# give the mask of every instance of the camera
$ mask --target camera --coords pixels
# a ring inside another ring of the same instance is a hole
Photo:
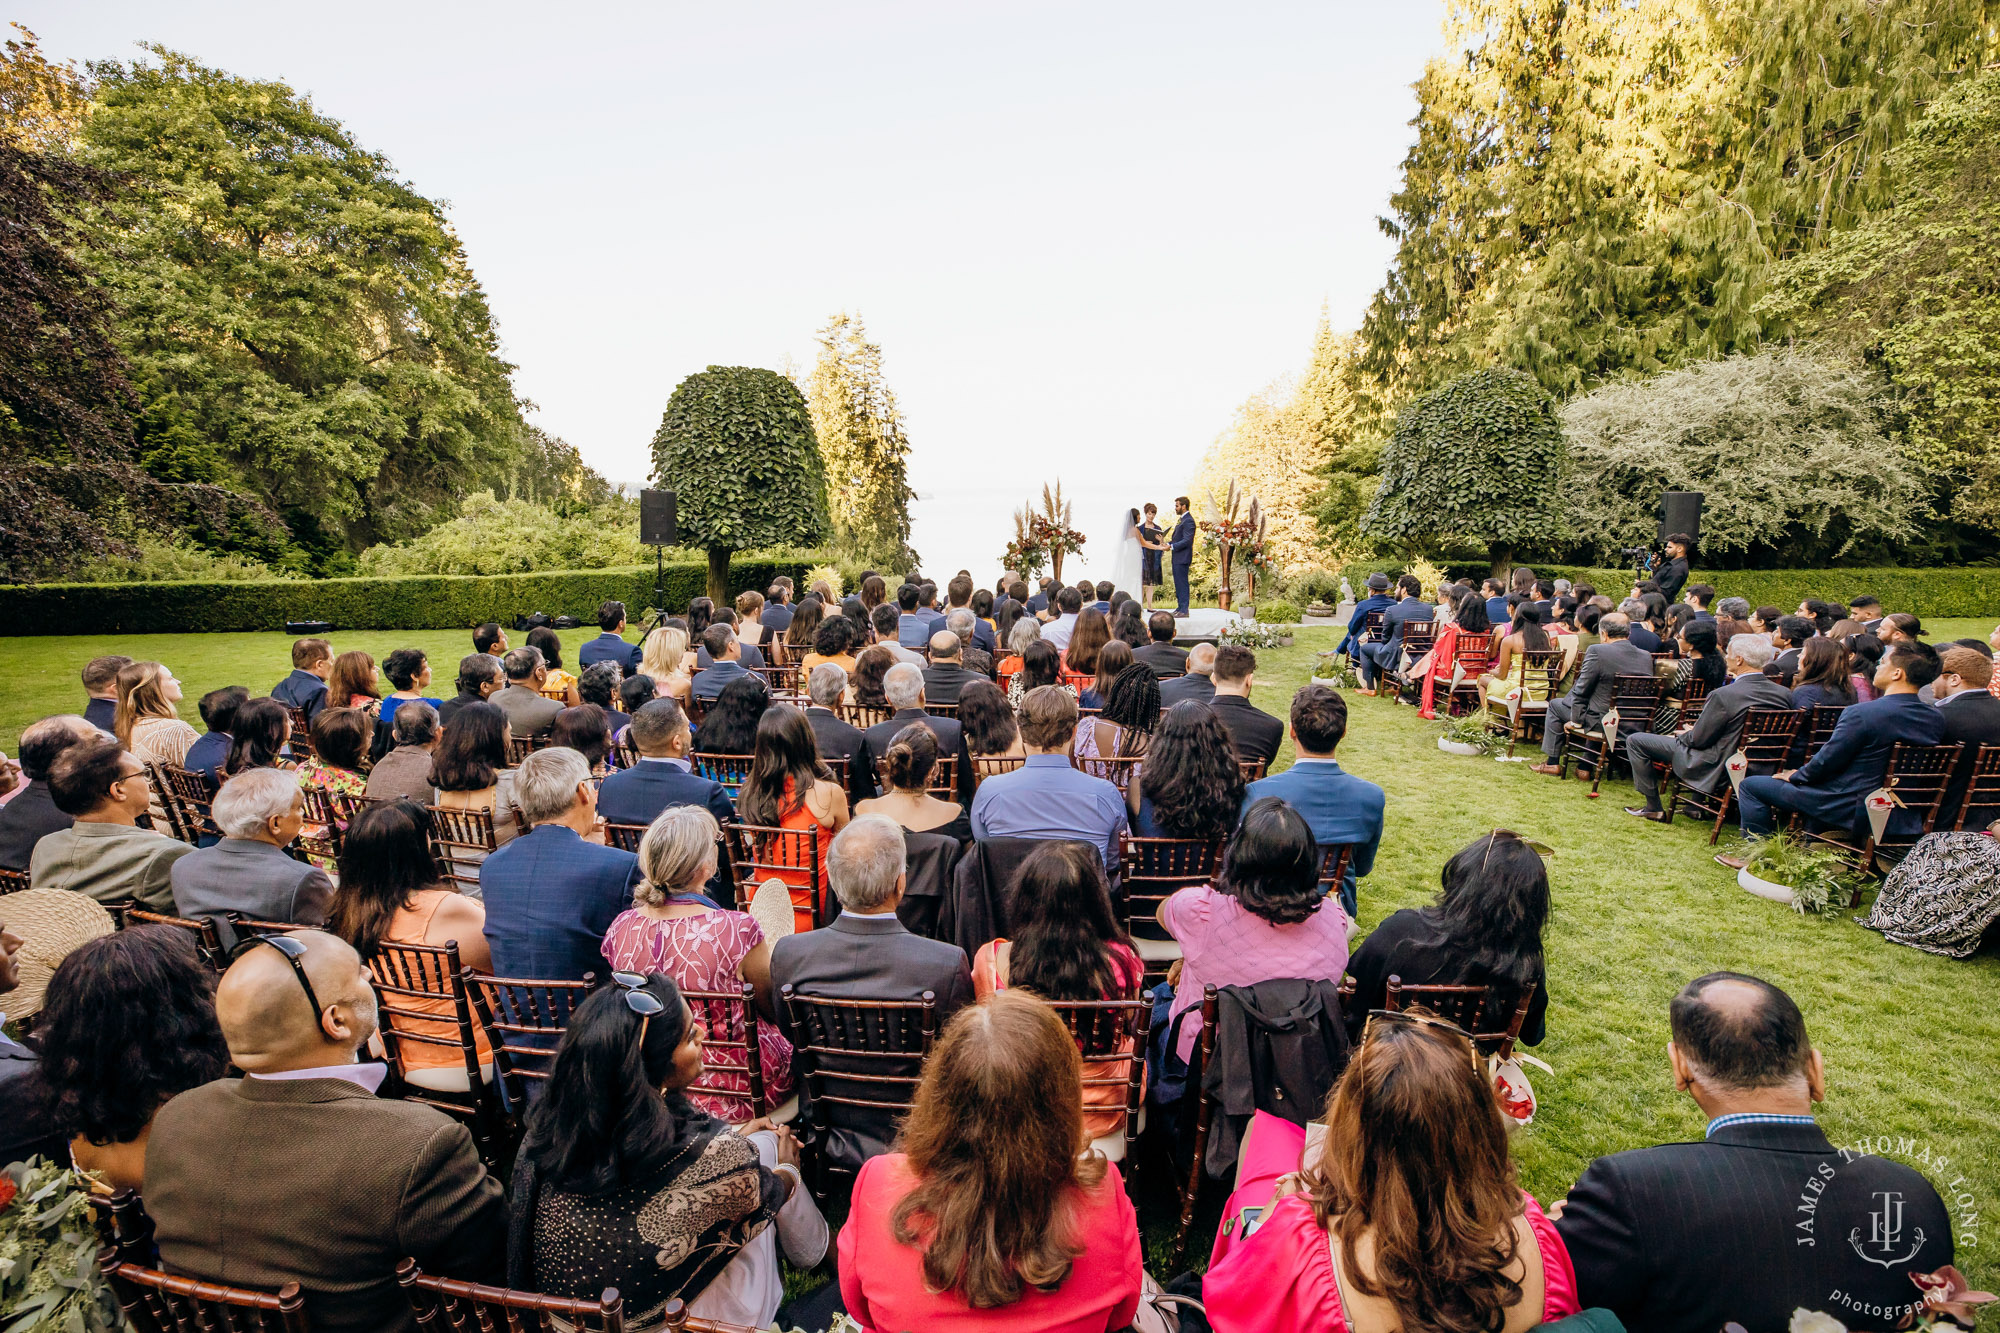
[[[1624,559],[1631,562],[1634,570],[1635,582],[1642,582],[1649,577],[1657,561],[1657,555],[1651,547],[1643,546],[1620,548],[1619,554]]]

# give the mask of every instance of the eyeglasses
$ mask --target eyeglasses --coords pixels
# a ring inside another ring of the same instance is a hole
[[[306,945],[289,934],[252,935],[238,943],[231,951],[230,958],[231,963],[259,944],[272,946],[287,960],[313,1010],[317,1024],[327,1009],[319,1001],[301,961],[307,951]]]
[[[649,979],[645,974],[617,971],[610,974],[612,981],[622,988],[624,1000],[629,1010],[642,1018],[639,1043],[643,1047],[651,1017],[664,1011],[665,1004],[659,997],[644,989]]]
[[[1482,873],[1487,866],[1494,843],[1502,839],[1520,843],[1544,858],[1553,858],[1556,854],[1556,850],[1548,844],[1524,838],[1512,830],[1494,829],[1488,834],[1488,845],[1482,857],[1481,867]]]

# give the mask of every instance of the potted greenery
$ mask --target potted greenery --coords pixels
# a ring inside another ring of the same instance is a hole
[[[1754,843],[1738,876],[1739,887],[1754,895],[1788,905],[1802,914],[1832,915],[1851,902],[1861,882],[1858,872],[1835,850],[1822,844],[1800,843],[1779,835]]]
[[[1477,757],[1488,754],[1495,748],[1493,738],[1487,730],[1483,714],[1473,713],[1455,718],[1447,717],[1437,741],[1437,747],[1444,752],[1465,757]]]
[[[81,1174],[37,1157],[0,1168],[0,1317],[9,1329],[60,1329],[77,1333],[111,1333],[126,1326],[115,1298],[95,1260],[100,1241],[92,1225],[88,1179]]]

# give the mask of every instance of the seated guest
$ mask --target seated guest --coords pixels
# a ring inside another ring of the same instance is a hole
[[[1503,829],[1474,841],[1444,865],[1439,896],[1429,907],[1399,909],[1373,929],[1351,956],[1346,970],[1357,986],[1351,1001],[1343,997],[1343,1011],[1350,1037],[1359,1041],[1369,1012],[1386,1007],[1386,982],[1392,975],[1409,985],[1481,985],[1489,991],[1474,1030],[1485,1033],[1505,1031],[1528,988],[1534,991],[1519,1039],[1531,1047],[1543,1041],[1548,1000],[1543,938],[1551,904],[1546,864],[1534,845]]]
[[[1170,612],[1158,611],[1152,613],[1145,623],[1149,641],[1142,647],[1134,648],[1134,661],[1150,668],[1161,678],[1183,675],[1187,671],[1188,651],[1174,645],[1176,626],[1174,618]]]
[[[788,630],[796,610],[790,603],[793,586],[789,576],[780,576],[765,593],[766,600],[760,616],[761,622],[780,636]]]
[[[843,703],[847,685],[847,672],[835,663],[827,662],[812,668],[807,677],[807,692],[810,702],[804,710],[820,755],[836,770],[844,767],[850,801],[866,800],[876,794],[875,755],[864,733],[840,717],[836,710]]]
[[[772,944],[771,983],[781,997],[789,984],[796,995],[846,999],[909,1000],[928,992],[935,994],[940,1027],[973,998],[967,958],[958,946],[910,934],[895,914],[906,887],[906,845],[902,828],[881,816],[862,816],[847,824],[834,839],[826,862],[832,890],[843,909],[826,928],[790,935]],[[850,1170],[886,1150],[897,1131],[893,1112],[838,1106],[829,1108],[834,1127],[823,1149],[834,1164]],[[796,1049],[804,1042],[795,1017],[780,998],[780,1027]],[[868,1072],[891,1073],[877,1064]]]
[[[1413,575],[1405,574],[1397,579],[1398,600],[1384,611],[1382,625],[1383,641],[1361,645],[1356,655],[1362,694],[1373,695],[1377,678],[1383,671],[1393,669],[1401,659],[1404,627],[1411,621],[1428,622],[1434,618],[1433,606],[1424,600],[1422,582]]]
[[[1926,634],[1918,618],[1908,613],[1899,612],[1883,616],[1875,628],[1876,636],[1889,646],[1916,641]]]
[[[599,946],[612,921],[629,905],[640,876],[635,854],[588,839],[598,831],[597,792],[583,756],[565,747],[535,751],[515,771],[514,798],[531,830],[486,857],[479,867],[480,890],[487,912],[486,934],[496,971],[507,977],[573,981],[604,972]]]
[[[1835,640],[1816,637],[1807,641],[1797,658],[1795,682],[1790,692],[1791,706],[1801,711],[1808,711],[1821,705],[1846,707],[1860,701],[1848,665],[1849,659],[1846,650]],[[1798,752],[1804,754],[1802,744]]]
[[[1365,595],[1357,602],[1337,651],[1350,657],[1356,657],[1366,631],[1367,617],[1373,612],[1385,612],[1399,601],[1400,593],[1391,595],[1391,578],[1385,573],[1376,572],[1369,575],[1365,584]]]
[[[1080,613],[1068,643],[1062,649],[1065,673],[1074,676],[1094,677],[1097,673],[1097,659],[1102,649],[1111,639],[1109,620],[1093,606],[1086,608]]]
[[[1486,619],[1483,599],[1469,589],[1457,591],[1451,620],[1440,631],[1427,658],[1427,669],[1423,669],[1419,716],[1434,719],[1438,695],[1449,697],[1456,679],[1464,674],[1474,681],[1490,667],[1495,631]]]
[[[505,679],[501,664],[485,653],[476,653],[461,659],[455,683],[456,695],[437,706],[439,725],[448,725],[459,709],[469,704],[487,701],[504,687]]]
[[[1018,619],[1010,629],[1007,638],[1007,652],[996,664],[995,679],[1002,689],[1011,691],[1013,679],[1023,669],[1026,652],[1031,645],[1041,640],[1041,624],[1032,617],[1025,616]]]
[[[1268,765],[1275,758],[1284,738],[1284,723],[1250,703],[1250,693],[1255,683],[1256,657],[1250,649],[1233,644],[1218,648],[1211,673],[1214,689],[1210,705],[1230,735],[1236,757],[1241,761]]]
[[[688,756],[692,740],[686,716],[672,699],[656,699],[639,708],[628,734],[640,754],[639,763],[606,776],[600,790],[598,812],[608,822],[625,825],[651,825],[663,811],[680,806],[700,806],[719,824],[734,822],[737,816],[728,791],[720,784],[693,772]]]
[[[503,658],[510,648],[504,628],[496,622],[486,622],[474,628],[472,641],[475,652],[492,658],[496,666],[500,665]]]
[[[131,658],[120,655],[106,655],[91,659],[83,668],[81,675],[87,698],[84,719],[108,735],[114,732],[117,697],[117,678],[119,671],[132,662]]]
[[[782,634],[784,659],[792,664],[800,663],[813,652],[818,631],[826,617],[826,604],[815,595],[809,594],[792,609],[791,619]]]
[[[1084,709],[1102,709],[1109,695],[1111,685],[1119,673],[1132,665],[1131,646],[1114,636],[1098,650],[1096,668],[1093,679],[1079,694],[1079,706]]]
[[[108,738],[75,742],[57,756],[47,782],[55,808],[73,819],[71,827],[45,833],[35,844],[30,862],[32,888],[77,891],[104,903],[128,899],[156,913],[173,911],[172,864],[195,850],[190,844],[137,825],[137,816],[148,811],[152,794],[146,770],[136,757]]]
[[[999,686],[977,681],[961,694],[958,717],[966,753],[970,759],[993,758],[1019,758],[1025,756],[1014,711]]]
[[[1280,1177],[1262,1224],[1207,1271],[1203,1292],[1216,1333],[1318,1333],[1322,1330],[1483,1329],[1516,1333],[1578,1313],[1579,1301],[1565,1237],[1517,1182],[1506,1127],[1480,1063],[1464,1033],[1417,1013],[1377,1015],[1327,1104],[1325,1152],[1297,1174]]]
[[[894,737],[912,723],[928,727],[936,736],[940,756],[958,760],[963,747],[961,725],[955,717],[935,717],[924,710],[928,701],[923,670],[906,663],[898,663],[884,675],[884,698],[893,711],[890,717],[867,728],[865,734],[874,753],[885,755]],[[965,766],[961,759],[957,765],[961,778]]]
[[[1505,584],[1499,578],[1489,577],[1483,581],[1480,590],[1481,596],[1485,599],[1489,621],[1495,625],[1509,622],[1514,608],[1509,607]]]
[[[898,642],[899,617],[891,606],[876,607],[870,618],[876,645],[895,663],[905,663],[921,667],[926,661],[924,654],[914,648],[904,646]],[[928,631],[929,619],[919,617],[922,621],[918,632]],[[928,642],[927,634],[921,642]]]
[[[635,714],[640,707],[658,697],[674,698],[677,703],[682,701],[681,697],[659,689],[655,681],[649,675],[641,674],[624,679],[617,688],[619,709],[629,716]]]
[[[1542,743],[1546,761],[1530,770],[1545,775],[1559,775],[1561,770],[1556,761],[1561,753],[1566,725],[1572,723],[1585,732],[1598,728],[1605,714],[1611,708],[1619,675],[1653,675],[1652,655],[1629,641],[1630,622],[1624,614],[1614,612],[1603,615],[1597,624],[1601,640],[1587,649],[1581,659],[1574,686],[1565,697],[1549,702]]]
[[[1780,607],[1765,605],[1754,609],[1749,617],[1749,625],[1753,632],[1775,634],[1778,621],[1783,614]]]
[[[1625,809],[1627,814],[1658,822],[1666,818],[1659,793],[1661,775],[1654,764],[1668,764],[1678,781],[1711,797],[1721,792],[1728,779],[1726,763],[1737,750],[1748,712],[1753,709],[1786,709],[1793,706],[1791,695],[1777,679],[1764,673],[1773,652],[1767,636],[1746,633],[1735,636],[1723,656],[1730,682],[1708,694],[1696,722],[1670,735],[1637,732],[1626,740],[1635,786],[1645,803]]]
[[[177,859],[170,872],[175,914],[189,918],[214,918],[225,945],[233,942],[235,932],[220,917],[234,911],[256,920],[317,925],[325,920],[334,887],[322,868],[295,860],[284,850],[295,841],[304,822],[304,794],[294,774],[269,768],[247,770],[226,780],[213,800],[212,817],[223,835],[221,840]]]
[[[1628,599],[1619,605],[1619,610],[1628,616],[1631,622],[1629,636],[1632,642],[1650,653],[1665,651],[1668,645],[1664,638],[1666,599],[1655,592]]]
[[[188,771],[198,773],[213,781],[219,780],[219,770],[226,759],[231,746],[230,732],[236,712],[249,697],[247,687],[231,686],[208,692],[201,699],[198,707],[207,731],[189,747],[181,765]]]
[[[763,1327],[773,1320],[784,1291],[776,1238],[801,1268],[824,1256],[828,1230],[799,1174],[797,1145],[789,1130],[759,1120],[746,1134],[696,1108],[685,1091],[702,1074],[704,1032],[672,978],[659,972],[598,989],[578,1007],[557,1050],[548,1089],[530,1111],[515,1171],[507,1261],[509,1286],[593,1303],[607,1287],[620,1292],[633,1328],[659,1328],[668,1302],[682,1302],[692,1318]]]
[[[615,600],[607,600],[598,607],[597,621],[601,631],[599,636],[583,644],[577,653],[579,666],[585,669],[602,662],[613,663],[629,673],[640,671],[642,655],[639,646],[627,643],[623,637],[628,624],[625,603]]]
[[[74,818],[56,805],[47,781],[57,759],[70,747],[86,740],[103,739],[84,718],[77,715],[56,715],[30,724],[21,734],[18,754],[25,786],[0,808],[0,869],[28,870],[36,844],[44,835],[69,828]]]
[[[742,646],[727,625],[712,624],[703,636],[703,647],[710,660],[695,676],[691,691],[692,697],[707,702],[715,700],[727,685],[751,675],[744,666]]]
[[[1235,830],[1246,786],[1220,721],[1205,705],[1189,702],[1166,709],[1148,747],[1145,764],[1130,776],[1125,793],[1134,836],[1221,841]]]
[[[217,776],[221,780],[250,769],[271,768],[294,771],[299,767],[286,753],[292,736],[291,712],[272,698],[249,699],[239,707],[232,721],[231,742],[228,754]]]
[[[974,679],[990,680],[994,673],[994,655],[983,645],[993,637],[990,628],[975,616],[970,608],[956,608],[947,615],[945,630],[958,640],[957,661],[969,677],[960,686]],[[934,641],[931,661],[939,661]],[[979,631],[986,631],[980,638]]]
[[[694,737],[694,752],[706,755],[747,755],[753,751],[759,722],[771,706],[770,693],[760,678],[746,675],[729,683],[707,708],[698,732]]]
[[[1290,728],[1297,754],[1289,769],[1250,784],[1244,792],[1244,808],[1274,796],[1283,800],[1304,819],[1321,851],[1344,844],[1352,848],[1339,894],[1350,921],[1357,915],[1357,879],[1371,873],[1383,831],[1385,796],[1380,786],[1344,772],[1334,754],[1347,729],[1348,709],[1342,694],[1330,687],[1310,683],[1295,693],[1290,710]]]
[[[1824,1309],[1835,1292],[1842,1312],[1907,1310],[1915,1300],[1910,1274],[1933,1272],[1953,1261],[1952,1220],[1934,1188],[1919,1172],[1886,1156],[1834,1148],[1811,1114],[1825,1092],[1825,1067],[1790,996],[1758,978],[1720,971],[1693,980],[1671,1001],[1668,1058],[1675,1087],[1689,1095],[1709,1121],[1703,1141],[1636,1149],[1596,1159],[1571,1189],[1556,1224],[1574,1262],[1581,1303],[1610,1309],[1632,1333],[1710,1333],[1728,1321],[1759,1329],[1784,1329],[1796,1309]],[[1895,1202],[1900,1244],[1885,1252],[1878,1215],[1885,1196]]]
[[[304,638],[294,642],[291,651],[292,670],[289,675],[272,689],[269,697],[286,707],[303,709],[308,723],[328,702],[328,678],[333,670],[334,656],[329,642],[320,638]]]
[[[515,737],[544,739],[564,705],[539,693],[548,678],[548,668],[538,648],[525,646],[507,653],[501,661],[507,682],[506,687],[493,694],[489,701],[503,712]]]
[[[863,801],[853,809],[856,815],[880,815],[891,819],[912,832],[936,832],[963,842],[971,837],[969,814],[955,801],[939,799],[929,792],[938,763],[940,746],[934,731],[922,722],[911,722],[894,734],[885,752],[882,767],[888,788],[881,796]]]
[[[1038,688],[1051,687],[1061,690],[1076,700],[1079,696],[1075,685],[1063,682],[1060,652],[1046,640],[1036,640],[1028,644],[1022,655],[1020,668],[1011,678],[1008,687],[1009,702],[1018,710],[1027,694]]]
[[[417,803],[398,801],[364,810],[347,829],[340,858],[340,883],[330,906],[326,929],[351,945],[366,963],[374,964],[384,943],[438,947],[455,942],[462,964],[483,972],[492,970],[492,956],[484,934],[486,915],[482,902],[446,886],[430,845],[431,814]],[[430,1090],[464,1092],[470,1087],[450,996],[398,996],[396,1008],[437,1014],[436,1020],[391,1015],[389,1022],[394,1033],[449,1038],[452,1046],[420,1041],[398,1041],[396,1063],[405,1081]],[[474,1040],[483,1071],[493,1063],[485,1030],[475,1023]]]
[[[1893,744],[1934,745],[1941,744],[1945,722],[1939,710],[1917,698],[1918,689],[1936,680],[1941,666],[1936,652],[1926,645],[1914,642],[1898,646],[1885,660],[1874,682],[1882,697],[1844,709],[1834,732],[1807,764],[1786,774],[1746,777],[1737,788],[1744,836],[1767,837],[1773,830],[1772,809],[1802,813],[1814,826],[1861,834],[1867,831],[1864,799],[1884,781]],[[1899,808],[1891,811],[1886,832],[1905,837],[1917,829],[1915,813]],[[1743,859],[1718,855],[1717,860],[1733,869],[1742,869]]]
[[[372,655],[358,650],[351,650],[336,656],[327,681],[328,706],[364,709],[373,714],[379,706],[381,697],[379,688],[380,674]]]
[[[1186,700],[1208,704],[1214,696],[1214,687],[1211,676],[1217,652],[1216,645],[1202,642],[1189,651],[1183,676],[1162,682],[1161,701],[1163,708],[1169,708]]]
[[[556,631],[545,625],[529,630],[526,644],[540,653],[548,674],[540,683],[540,689],[551,694],[560,694],[562,706],[574,706],[580,701],[575,692],[576,676],[563,669],[562,645]]]
[[[774,629],[763,621],[765,606],[763,595],[753,590],[746,590],[736,595],[735,603],[735,629],[746,648],[753,648],[763,657],[775,637]],[[757,665],[769,663],[766,655],[765,662]]]
[[[926,703],[955,706],[964,686],[985,677],[966,669],[961,660],[961,641],[958,635],[946,629],[929,639],[930,655],[929,663],[920,669]]]
[[[434,705],[441,701],[427,698],[423,693],[432,684],[432,671],[426,655],[420,649],[404,648],[390,652],[382,663],[382,673],[395,689],[381,699],[376,715],[377,724],[385,736],[389,734],[387,726],[403,703],[422,701]]]
[[[799,930],[811,930],[815,917],[814,902],[827,886],[829,849],[835,835],[850,819],[846,794],[819,758],[811,727],[799,710],[789,707],[769,709],[759,723],[752,765],[737,798],[741,821],[756,827],[791,830],[810,836],[816,845],[820,869],[818,885],[811,884],[807,855],[800,839],[775,839],[765,854],[799,868],[775,872],[791,888]]]
[[[737,646],[737,661],[743,669],[763,668],[767,664],[758,646],[753,642],[746,642],[737,630],[737,614],[726,606],[715,613],[709,629],[719,626],[726,628]],[[690,633],[690,641],[695,649],[695,667],[706,670],[722,659],[713,651],[706,629],[698,635]]]
[[[1773,663],[1767,669],[1789,688],[1795,684],[1799,660],[1804,644],[1814,637],[1812,620],[1804,616],[1780,616],[1771,632],[1775,651]]]
[[[595,705],[581,704],[566,709],[558,716],[551,728],[549,746],[573,749],[584,755],[594,776],[602,776],[607,772],[612,742],[612,734],[605,712]]]
[[[901,647],[913,649],[926,645],[931,634],[929,617],[919,613],[920,588],[915,584],[906,582],[897,589],[896,601],[898,612],[895,641]]]
[[[427,700],[413,700],[398,709],[389,728],[395,746],[379,759],[369,771],[364,794],[370,800],[409,799],[428,805],[433,799],[432,768],[441,733],[436,709]]]
[[[489,702],[463,708],[443,730],[432,760],[431,777],[433,792],[429,803],[446,810],[477,810],[486,812],[492,821],[496,845],[504,845],[521,834],[513,791],[517,771],[508,767],[509,726],[499,708]],[[484,854],[455,848],[454,861],[463,858],[466,865],[477,864]]]
[[[145,1160],[145,1202],[163,1265],[170,1273],[270,1290],[295,1280],[304,1291],[306,1316],[316,1333],[414,1333],[416,1322],[393,1274],[400,1259],[413,1257],[425,1272],[475,1281],[498,1280],[505,1221],[501,1184],[487,1173],[463,1124],[428,1105],[375,1097],[387,1067],[355,1061],[376,1028],[377,1004],[366,966],[351,947],[328,933],[305,931],[261,939],[233,962],[216,989],[216,1010],[232,1063],[246,1072],[183,1092],[157,1111]]]
[[[1161,714],[1159,681],[1150,668],[1128,663],[1105,688],[1103,709],[1098,715],[1080,720],[1073,751],[1078,758],[1132,758],[1145,755]],[[1117,656],[1113,647],[1109,644],[1100,655],[1100,664]]]
[[[1116,1168],[1095,1153],[1083,1152],[1081,1065],[1073,1037],[1052,1010],[1024,993],[1000,994],[956,1017],[938,1040],[895,1153],[867,1162],[854,1184],[851,1216],[839,1235],[838,1276],[845,1309],[868,1330],[983,1327],[1069,1331],[1121,1330],[1133,1325],[1145,1276],[1137,1219]]]
[[[106,1191],[143,1188],[149,1136],[156,1112],[173,1096],[222,1077],[230,1059],[214,1008],[214,975],[198,957],[187,933],[166,925],[139,925],[85,942],[64,958],[49,981],[37,1031],[41,1052],[41,1075],[57,1127],[69,1140],[69,1156],[79,1170],[97,1172]]]
[[[1030,692],[1020,706],[1019,727],[1026,756],[1022,768],[986,778],[979,783],[970,811],[975,838],[1001,837],[1078,840],[1099,848],[1108,872],[1118,867],[1118,841],[1129,825],[1123,796],[1112,782],[1077,771],[1069,761],[1079,714],[1074,699],[1056,686],[1042,686]]]
[[[313,754],[298,768],[298,785],[323,792],[334,805],[336,826],[345,828],[345,816],[339,813],[342,805],[333,798],[349,800],[366,796],[365,764],[374,726],[373,717],[363,709],[334,706],[321,711],[312,724]],[[314,852],[308,858],[323,871],[334,869],[330,858]],[[308,825],[308,833],[325,834],[326,829]]]
[[[1338,900],[1324,895],[1319,886],[1320,851],[1304,818],[1281,799],[1267,797],[1250,805],[1226,850],[1222,871],[1215,884],[1180,889],[1160,905],[1158,921],[1182,947],[1182,966],[1169,1013],[1169,1024],[1179,1022],[1178,1042],[1171,1049],[1183,1064],[1190,1059],[1202,1023],[1200,1008],[1205,986],[1249,986],[1276,978],[1336,978],[1347,966],[1349,919]]]
[[[1994,674],[1993,660],[1972,648],[1954,645],[1940,653],[1941,672],[1933,686],[1934,703],[1944,723],[1942,744],[1965,744],[1970,755],[1980,745],[2000,745],[2000,701],[1987,690]],[[1959,762],[1932,827],[1943,830],[1955,822],[1972,774],[1970,759]],[[1983,822],[1991,822],[2000,812],[1986,807]]]
[[[685,706],[691,692],[692,678],[687,664],[689,639],[685,630],[666,623],[647,635],[640,647],[640,665],[633,678],[646,677],[654,687],[655,696],[672,698]]]
[[[1714,621],[1687,620],[1675,634],[1679,655],[1664,662],[1656,662],[1654,675],[1664,683],[1663,696],[1655,711],[1652,730],[1657,733],[1669,733],[1676,727],[1685,709],[1690,687],[1697,686],[1705,693],[1719,689],[1729,681],[1726,659],[1720,650]]]
[[[719,908],[704,892],[719,873],[718,824],[705,809],[685,803],[665,810],[642,836],[638,854],[642,876],[631,907],[614,920],[602,944],[601,953],[612,972],[664,973],[685,990],[736,995],[747,982],[752,987],[759,1018],[760,1067],[765,1095],[774,1106],[788,1098],[793,1086],[793,1048],[776,1026],[777,1010],[770,974],[771,947],[756,919],[746,912]],[[738,1051],[711,1048],[703,1086],[747,1094],[751,1088]],[[689,1092],[689,1100],[704,1114],[735,1121],[751,1120],[755,1111],[747,1100]],[[704,1035],[742,1045],[746,1024],[737,1008],[704,1007],[705,1022],[727,1017],[727,1028]]]
[[[1546,703],[1548,696],[1548,679],[1545,673],[1538,671],[1523,676],[1523,653],[1550,651],[1560,646],[1544,628],[1541,613],[1534,605],[1524,603],[1515,609],[1509,632],[1502,638],[1491,669],[1479,678],[1489,699],[1503,704],[1508,694],[1517,687],[1523,688],[1525,702]]]
[[[1084,605],[1082,597],[1074,588],[1062,588],[1054,594],[1053,608],[1057,613],[1054,618],[1042,627],[1041,639],[1053,646],[1060,652],[1066,651]]]
[[[690,601],[686,622],[691,648],[696,645],[714,620],[715,604],[711,599],[704,596],[695,598]]]
[[[1850,679],[1861,702],[1868,702],[1880,696],[1873,682],[1884,658],[1886,645],[1872,634],[1858,633],[1839,641],[1847,651]]]
[[[182,685],[165,666],[156,662],[131,662],[120,670],[117,685],[119,695],[113,730],[119,743],[141,760],[178,766],[199,736],[191,726],[179,718],[175,707],[182,699]]]
[[[883,688],[883,682],[889,669],[900,664],[887,644],[874,644],[862,650],[857,657],[855,667],[849,673],[849,685],[845,702],[868,708],[885,708],[889,707]]]
[[[838,665],[851,675],[855,668],[855,656],[853,650],[857,645],[854,623],[845,616],[829,616],[821,623],[814,637],[811,652],[801,660],[807,671],[828,662]]]

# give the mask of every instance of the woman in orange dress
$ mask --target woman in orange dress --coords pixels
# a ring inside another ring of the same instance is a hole
[[[827,857],[833,837],[850,819],[847,796],[820,757],[811,727],[802,709],[781,706],[767,709],[758,723],[752,766],[736,803],[745,824],[794,831],[802,836],[758,835],[761,845],[754,850],[754,860],[790,886],[798,932],[815,929],[816,907],[827,887]],[[819,868],[816,884],[808,869],[815,859]],[[816,846],[816,857],[810,857],[806,847]]]
[[[1476,684],[1478,676],[1491,670],[1494,633],[1486,612],[1485,601],[1476,590],[1464,589],[1457,595],[1452,620],[1441,629],[1428,656],[1429,664],[1423,675],[1420,715],[1428,720],[1436,717],[1434,701],[1440,683],[1447,698],[1452,688],[1455,670],[1462,658],[1467,658],[1467,680]]]

